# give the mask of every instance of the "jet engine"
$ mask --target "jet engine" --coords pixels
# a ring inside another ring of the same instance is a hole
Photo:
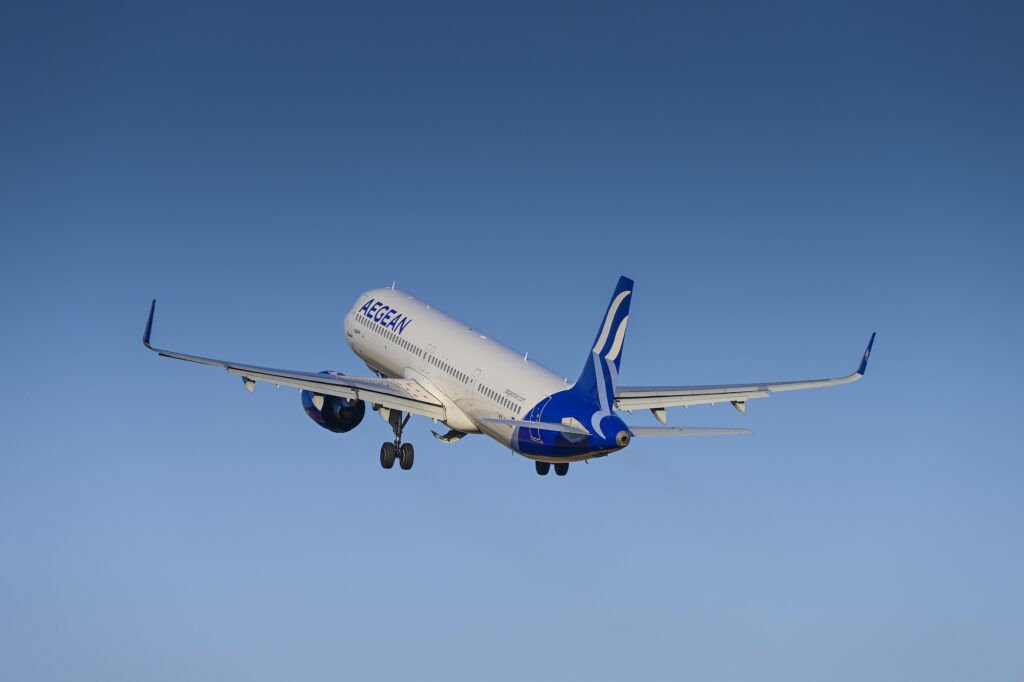
[[[301,398],[303,407],[307,415],[320,426],[335,433],[345,433],[359,425],[365,414],[366,407],[364,401],[333,396],[317,394],[307,390],[301,390]],[[324,371],[319,373],[337,376],[343,376],[340,372]]]

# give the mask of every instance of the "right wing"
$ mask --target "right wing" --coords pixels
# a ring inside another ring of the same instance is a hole
[[[857,381],[864,375],[875,337],[873,332],[857,370],[846,376],[834,378],[767,383],[697,386],[617,387],[614,406],[619,410],[651,409],[663,424],[665,416],[664,408],[670,407],[729,402],[741,412],[745,411],[746,400],[767,397],[777,392],[828,387]]]
[[[146,347],[162,356],[196,363],[224,368],[227,372],[240,376],[248,389],[252,391],[257,381],[309,391],[313,394],[335,396],[350,399],[358,399],[390,409],[417,414],[441,421],[446,419],[445,408],[441,402],[414,380],[348,376],[279,369],[255,366],[169,351],[153,347],[150,340],[156,303],[154,299],[142,340]]]

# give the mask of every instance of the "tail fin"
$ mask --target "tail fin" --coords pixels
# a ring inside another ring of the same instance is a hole
[[[624,276],[619,279],[591,350],[588,355],[582,371],[572,390],[579,397],[599,407],[604,412],[610,412],[614,402],[617,380],[634,282],[630,279]]]

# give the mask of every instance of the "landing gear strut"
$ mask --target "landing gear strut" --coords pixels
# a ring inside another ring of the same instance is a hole
[[[414,449],[411,443],[402,443],[402,432],[411,417],[411,413],[404,416],[401,411],[391,410],[388,417],[388,421],[393,430],[394,436],[393,442],[386,442],[382,444],[380,454],[381,467],[391,470],[397,457],[401,469],[408,470],[412,468],[414,460]]]

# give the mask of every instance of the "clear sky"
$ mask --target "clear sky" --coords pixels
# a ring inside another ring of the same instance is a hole
[[[6,3],[0,6],[0,332],[0,678],[7,680],[407,680],[411,679],[1006,680],[1024,677],[1024,466],[1021,439],[1024,160],[1023,16],[1018,3],[356,3]],[[635,441],[624,453],[545,478],[494,442],[478,437],[445,446],[416,418],[406,435],[418,448],[414,471],[381,470],[377,450],[390,431],[374,414],[347,436],[322,431],[302,413],[297,392],[262,385],[250,396],[235,376],[155,357],[138,343],[151,297],[160,299],[154,341],[180,350],[296,369],[366,372],[342,341],[341,317],[361,291],[392,281],[563,373],[578,371],[618,275],[637,280],[621,374],[622,383],[715,383],[834,376],[852,371],[872,330],[879,334],[866,380],[850,386],[753,402],[744,417],[724,405],[671,412],[670,424],[750,427],[753,438]]]

